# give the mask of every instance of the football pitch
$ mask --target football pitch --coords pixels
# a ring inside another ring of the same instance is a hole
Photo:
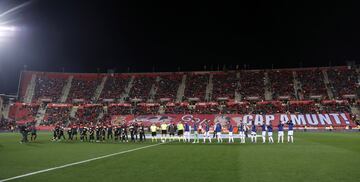
[[[262,144],[260,137],[257,144],[250,143],[248,138],[246,144],[239,144],[238,140],[233,144],[224,143],[220,144],[215,143],[209,144],[195,144],[174,142],[166,143],[115,143],[111,142],[99,143],[89,143],[76,141],[72,142],[50,142],[51,133],[39,132],[37,142],[25,144],[19,144],[20,133],[0,133],[0,181],[12,178],[10,181],[123,181],[142,181],[146,182],[153,181],[159,182],[166,181],[197,181],[201,182],[218,181],[304,181],[357,181],[360,177],[360,132],[344,133],[311,133],[295,132],[295,144],[289,144]],[[276,134],[273,139],[278,140]],[[13,178],[25,175],[19,178]]]

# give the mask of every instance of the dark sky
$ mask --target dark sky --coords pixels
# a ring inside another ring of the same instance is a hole
[[[20,30],[12,41],[0,46],[0,93],[13,93],[17,91],[18,75],[24,64],[29,70],[60,71],[64,68],[67,72],[96,72],[98,67],[103,73],[110,68],[116,68],[117,72],[126,72],[128,67],[133,71],[139,72],[146,71],[152,71],[154,66],[155,71],[176,71],[180,66],[182,70],[202,70],[204,65],[216,69],[219,63],[220,68],[225,64],[230,67],[247,64],[252,68],[279,68],[290,67],[327,66],[331,60],[332,65],[345,65],[347,60],[358,60],[360,47],[359,3],[349,2],[337,2],[329,1],[323,4],[319,4],[290,1],[246,1],[239,3],[226,3],[218,0],[214,3],[193,1],[187,2],[182,1],[146,2],[132,0],[128,1],[50,0],[34,0],[31,4],[8,16],[4,19],[13,21],[11,25],[17,26]],[[0,0],[0,14],[10,8],[28,1],[20,0]]]

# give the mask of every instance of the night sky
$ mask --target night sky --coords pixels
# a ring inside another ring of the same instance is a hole
[[[206,64],[208,69],[216,70],[219,64],[220,70],[225,64],[228,69],[234,69],[238,64],[241,69],[246,64],[251,68],[275,68],[320,66],[337,65],[345,65],[348,60],[358,61],[360,57],[360,27],[359,22],[360,18],[359,3],[343,2],[320,4],[289,1],[247,1],[235,4],[226,3],[221,1],[201,2],[168,1],[155,3],[148,1],[144,2],[132,0],[128,1],[52,0],[33,0],[30,4],[9,15],[0,18],[0,22],[10,20],[9,25],[17,26],[19,30],[11,41],[4,43],[0,42],[0,93],[16,93],[19,73],[26,64],[28,70],[53,71],[78,72],[105,72],[109,69],[116,69],[116,72],[127,72],[129,66],[131,72],[176,71],[180,67],[180,71],[191,70],[203,70]],[[0,0],[0,14],[6,10],[28,1],[20,0]]]

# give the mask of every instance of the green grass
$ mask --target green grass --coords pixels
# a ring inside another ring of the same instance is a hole
[[[153,181],[198,181],[202,182],[217,181],[295,181],[357,181],[360,177],[360,133],[299,133],[295,132],[295,144],[260,144],[253,144],[249,143],[243,144],[187,144],[174,142],[135,151],[94,161],[17,179],[12,181],[140,181],[148,182]],[[151,142],[130,144],[114,143],[50,142],[51,133],[39,133],[38,142],[26,144],[19,144],[19,134],[9,133],[0,133],[0,180],[23,174],[101,156],[153,144]]]

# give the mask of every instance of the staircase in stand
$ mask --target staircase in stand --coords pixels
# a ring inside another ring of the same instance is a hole
[[[65,103],[68,97],[68,95],[70,91],[72,83],[73,78],[72,74],[68,79],[67,82],[62,91],[62,94],[60,99],[60,103]]]
[[[181,84],[180,84],[178,89],[177,94],[176,102],[182,102],[182,99],[184,95],[186,84],[186,79],[187,77],[185,73],[182,78],[182,80]]]
[[[327,74],[326,70],[322,70],[324,81],[325,86],[327,91],[327,93],[330,99],[334,99],[333,93],[331,89],[331,88],[330,84],[331,85],[328,78],[328,74]]]
[[[265,96],[265,100],[273,100],[272,95],[273,97],[273,94],[270,87],[270,83],[268,75],[268,72],[265,72],[264,75],[264,80]]]
[[[297,79],[297,74],[294,70],[293,73],[293,82],[294,86],[295,96],[297,100],[303,100],[304,98],[303,94],[301,92],[302,89],[301,82],[300,83]]]
[[[240,93],[240,91],[239,93],[237,89],[236,88],[235,93],[235,101],[239,101],[238,102],[242,100],[241,97],[242,97]],[[236,73],[237,83],[237,87],[238,89],[239,88],[241,84],[240,83],[240,72],[238,72]]]
[[[7,105],[4,105],[2,112],[3,117],[6,119],[8,119],[8,117],[10,109],[10,104],[5,104]],[[1,114],[0,116],[1,118]]]
[[[100,85],[98,85],[97,89],[96,89],[94,94],[93,101],[97,102],[101,94],[105,84],[107,80],[107,76],[105,76],[105,78],[104,76]]]
[[[153,83],[150,90],[149,95],[148,102],[153,102],[155,98],[156,93],[158,89],[157,84],[158,86],[158,82],[162,79],[158,76],[157,75],[156,82],[157,83]]]
[[[43,120],[47,109],[47,105],[42,105],[44,106],[39,107],[37,114],[35,118],[36,123],[35,126],[39,126]]]
[[[31,80],[26,90],[24,101],[26,103],[31,103],[34,95],[36,83],[36,74],[32,74]]]
[[[75,118],[77,110],[78,110],[78,106],[73,106],[70,111],[70,116],[71,118]]]
[[[213,74],[210,74],[208,83],[206,87],[205,101],[211,101],[212,97],[213,89],[213,84],[212,80],[213,78]]]
[[[132,76],[126,88],[125,89],[125,90],[120,99],[120,102],[124,102],[125,100],[125,98],[129,97],[129,95],[131,88],[132,88],[135,77],[133,76]]]

